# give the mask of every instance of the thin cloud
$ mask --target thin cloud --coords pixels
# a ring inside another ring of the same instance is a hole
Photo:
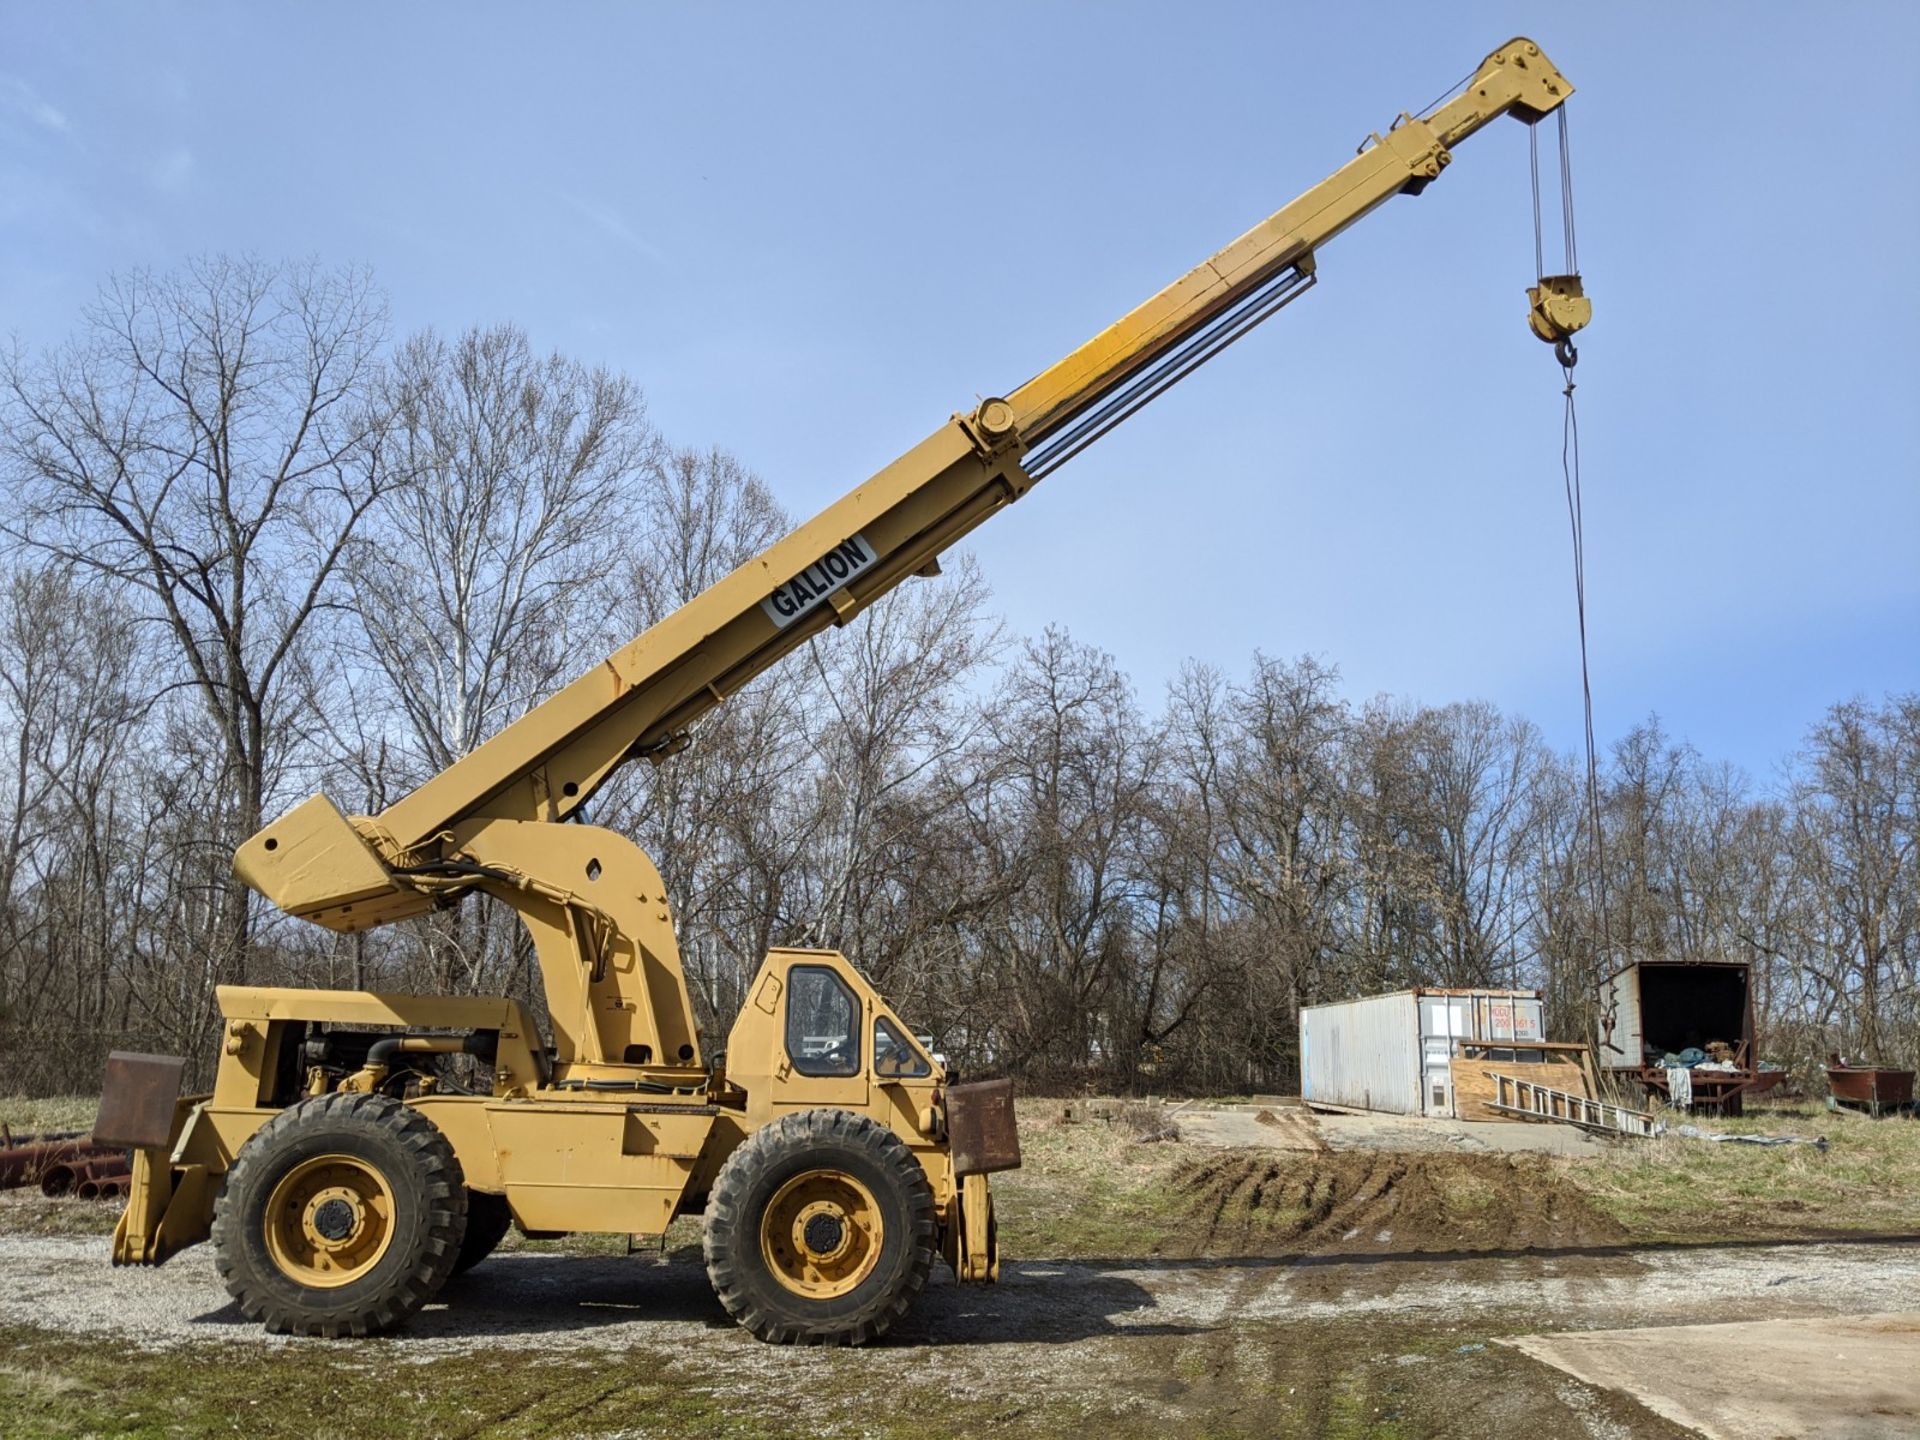
[[[154,189],[170,194],[182,192],[191,182],[195,169],[195,159],[191,149],[176,146],[151,163],[147,169],[147,181]]]
[[[663,251],[640,235],[615,211],[609,207],[566,192],[560,192],[559,199],[606,234],[636,252],[657,262],[666,263],[667,257]]]
[[[0,74],[0,107],[23,117],[35,125],[48,130],[64,134],[70,132],[71,126],[66,114],[45,100],[24,80],[9,74]]]

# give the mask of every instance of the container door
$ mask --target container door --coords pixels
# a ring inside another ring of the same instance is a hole
[[[1447,1117],[1454,1113],[1454,1099],[1450,1066],[1454,1038],[1471,1038],[1471,1018],[1467,1002],[1458,998],[1423,994],[1420,1000],[1422,1067],[1422,1114]]]
[[[1600,989],[1600,1014],[1596,1017],[1598,1061],[1602,1068],[1639,1069],[1643,1062],[1644,1046],[1639,984],[1640,971],[1636,965],[1618,972],[1602,983]]]

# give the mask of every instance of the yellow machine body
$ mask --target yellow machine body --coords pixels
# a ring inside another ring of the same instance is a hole
[[[527,1013],[515,1001],[251,987],[220,987],[225,1040],[213,1093],[181,1098],[167,1146],[136,1151],[135,1179],[113,1243],[116,1264],[156,1264],[208,1236],[219,1179],[248,1140],[287,1103],[311,1092],[311,1075],[291,1057],[311,1025],[498,1035],[492,1095],[417,1093],[409,1099],[450,1141],[470,1189],[503,1196],[526,1232],[613,1232],[656,1237],[681,1213],[698,1213],[721,1165],[748,1133],[791,1112],[827,1106],[870,1115],[905,1142],[928,1174],[945,1257],[964,1279],[992,1279],[997,1269],[986,1175],[957,1176],[946,1142],[948,1076],[856,968],[837,952],[782,948],[768,955],[728,1038],[729,1070],[680,1071],[678,1094],[554,1088]],[[830,973],[853,1001],[858,1043],[834,1076],[803,1075],[788,1050],[788,994],[795,969]]]

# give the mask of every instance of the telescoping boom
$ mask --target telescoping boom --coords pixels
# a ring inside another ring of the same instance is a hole
[[[1458,96],[1423,118],[1405,115],[1332,174],[1020,387],[961,413],[865,482],[356,831],[383,869],[444,853],[446,831],[482,818],[553,822],[569,818],[627,759],[665,757],[688,742],[694,722],[787,653],[831,625],[842,625],[909,576],[928,571],[941,553],[1138,408],[1314,284],[1318,249],[1390,198],[1418,193],[1451,163],[1453,147],[1504,114],[1534,123],[1563,104],[1573,89],[1535,43],[1517,38],[1490,54]],[[403,876],[382,882],[383,895],[368,896],[360,885],[333,894],[319,873],[292,878],[286,861],[263,847],[274,834],[286,837],[292,815],[245,845],[237,862],[242,876],[285,909],[347,931],[420,907]],[[1588,309],[1555,296],[1530,317],[1544,338],[1560,340],[1587,323]],[[326,801],[315,799],[307,822],[345,841]]]
[[[538,950],[549,1036],[512,1000],[223,986],[223,1050],[211,1095],[155,1101],[179,1075],[116,1056],[131,1081],[103,1110],[104,1139],[136,1148],[134,1184],[113,1248],[118,1263],[155,1263],[212,1233],[241,1309],[277,1329],[356,1334],[398,1323],[458,1268],[478,1262],[508,1227],[660,1234],[676,1215],[704,1213],[707,1269],[726,1308],[762,1338],[861,1341],[881,1332],[917,1292],[936,1252],[965,1280],[993,1279],[999,1254],[987,1175],[1020,1161],[1006,1082],[958,1083],[843,955],[782,949],[768,955],[727,1038],[724,1067],[703,1057],[664,888],[654,863],[630,839],[581,822],[581,810],[622,763],[665,759],[689,743],[697,720],[803,642],[859,614],[1110,429],[1314,284],[1319,248],[1380,205],[1438,179],[1462,141],[1502,115],[1534,124],[1563,105],[1573,89],[1535,44],[1516,38],[1489,55],[1454,98],[1370,137],[1352,160],[1026,383],[969,407],[866,481],[378,815],[350,818],[317,795],[267,826],[236,853],[238,876],[285,912],[341,932],[363,931],[483,892],[517,911]],[[1577,275],[1542,277],[1530,293],[1533,332],[1562,348],[1590,315]],[[441,1056],[476,1055],[493,1072],[490,1095],[442,1086]]]

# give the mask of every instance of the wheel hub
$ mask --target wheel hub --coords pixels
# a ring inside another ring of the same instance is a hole
[[[350,1203],[340,1197],[332,1197],[321,1202],[313,1208],[311,1220],[312,1227],[325,1241],[337,1243],[346,1240],[354,1229],[357,1219],[354,1208]]]
[[[802,1172],[779,1188],[761,1215],[761,1251],[773,1276],[783,1287],[810,1299],[830,1299],[853,1292],[871,1274],[881,1255],[885,1228],[878,1202],[866,1183],[840,1170],[822,1169]]]
[[[829,1256],[840,1248],[845,1238],[845,1223],[837,1214],[821,1211],[806,1219],[803,1225],[803,1237],[806,1247],[816,1256]]]
[[[327,1288],[342,1286],[367,1273],[386,1254],[393,1237],[396,1200],[392,1188],[378,1168],[358,1156],[331,1153],[304,1161],[283,1174],[268,1196],[263,1218],[267,1250],[278,1270],[304,1287]]]

